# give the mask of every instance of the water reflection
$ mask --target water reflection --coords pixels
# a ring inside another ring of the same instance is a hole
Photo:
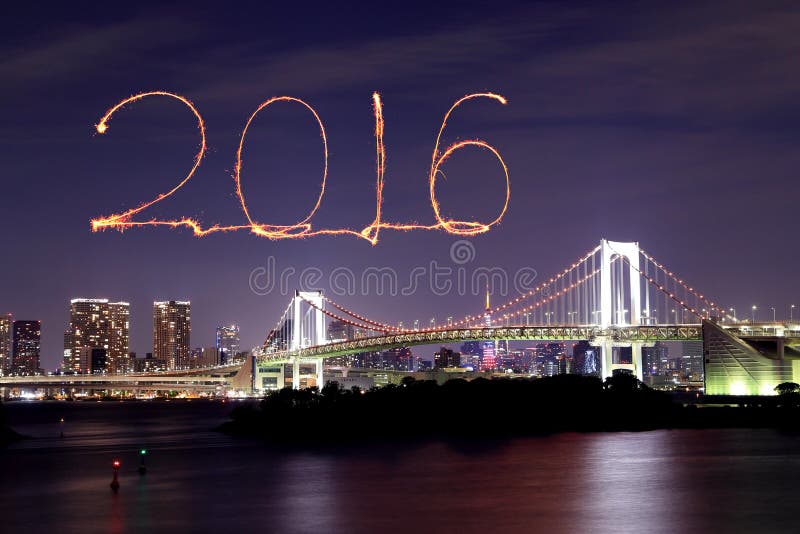
[[[799,439],[763,430],[666,431],[608,434],[569,434],[502,442],[375,445],[328,452],[290,452],[271,449],[253,441],[232,438],[209,431],[226,417],[228,406],[170,403],[169,405],[61,405],[8,406],[15,427],[36,438],[13,446],[0,454],[0,471],[9,483],[0,504],[4,531],[103,532],[202,531],[333,532],[402,532],[456,531],[567,532],[792,531],[795,500],[795,474],[800,471]],[[122,458],[119,494],[110,492],[111,458]],[[140,446],[148,447],[148,473],[141,477],[136,471]],[[58,418],[62,412],[68,424],[65,439],[58,439]]]

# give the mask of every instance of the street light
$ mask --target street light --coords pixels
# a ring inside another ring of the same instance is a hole
[[[735,322],[739,320],[736,317],[736,311],[734,307],[731,308],[729,308],[729,311],[732,313],[733,319]]]
[[[776,322],[776,312],[775,307],[771,307],[771,309],[773,313],[773,322]]]
[[[547,319],[547,325],[550,326],[551,322],[551,317],[553,314],[553,312],[545,312],[545,315]]]
[[[794,321],[793,320],[793,311],[795,307],[795,306],[793,303],[790,307],[790,322]]]
[[[678,323],[677,314],[677,313],[676,309],[673,309],[671,310],[674,316],[674,320],[676,324]]]
[[[751,317],[752,321],[751,321],[754,325],[755,321],[755,313],[757,309],[757,305],[753,305],[751,309]]]
[[[570,323],[573,324],[574,324],[574,317],[577,312],[575,311],[567,312],[570,319]]]

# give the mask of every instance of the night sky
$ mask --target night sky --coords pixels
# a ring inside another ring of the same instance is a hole
[[[195,237],[186,229],[149,228],[91,233],[90,218],[122,212],[169,189],[187,173],[199,140],[193,116],[176,101],[151,97],[116,114],[105,137],[97,135],[93,127],[108,108],[133,93],[152,90],[174,91],[194,101],[207,122],[209,151],[197,175],[180,192],[137,218],[196,218],[206,225],[244,224],[231,176],[239,137],[247,117],[270,96],[294,95],[311,103],[325,122],[331,151],[328,189],[313,223],[315,228],[363,228],[374,218],[375,154],[371,92],[381,92],[386,123],[385,219],[432,224],[427,177],[434,140],[444,112],[459,97],[475,91],[496,91],[509,99],[507,107],[487,100],[467,103],[454,116],[445,133],[446,142],[479,137],[498,148],[510,168],[512,194],[507,217],[488,233],[471,238],[477,257],[467,266],[534,267],[542,279],[566,266],[603,239],[634,240],[690,283],[743,315],[756,303],[765,320],[772,305],[785,317],[792,302],[800,305],[797,244],[800,152],[800,8],[796,2],[575,2],[425,3],[420,7],[392,2],[347,6],[333,2],[322,8],[291,2],[184,4],[101,3],[95,9],[48,5],[5,6],[0,37],[0,155],[2,159],[0,311],[43,322],[43,368],[58,367],[70,297],[105,297],[132,302],[131,351],[152,351],[152,301],[192,300],[192,346],[211,345],[216,324],[239,322],[245,348],[259,343],[289,301],[277,288],[265,296],[250,291],[250,273],[275,258],[276,269],[318,267],[327,276],[336,268],[394,267],[403,282],[416,266],[449,265],[454,236],[441,231],[404,233],[385,230],[376,246],[350,236],[274,242],[243,232]],[[322,168],[321,144],[313,118],[298,105],[280,104],[259,115],[247,139],[242,181],[253,217],[263,223],[290,224],[304,217],[316,201]],[[438,193],[445,213],[463,219],[492,220],[503,203],[503,181],[497,163],[485,151],[465,150],[448,162]],[[391,322],[470,314],[482,309],[480,294],[433,296],[425,286],[409,296],[343,296],[335,299],[376,319]]]

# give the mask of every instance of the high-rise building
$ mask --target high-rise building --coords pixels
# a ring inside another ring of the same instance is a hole
[[[190,341],[190,302],[176,301],[154,302],[153,323],[153,336],[154,356],[156,360],[166,360],[168,370],[191,368]]]
[[[239,333],[239,326],[235,324],[228,326],[218,326],[216,329],[216,342],[215,346],[218,352],[219,359],[219,363],[231,362],[239,351],[240,342]]]
[[[87,373],[91,371],[88,365],[89,360],[82,356],[84,349],[99,348],[109,349],[108,313],[108,299],[97,299],[75,298],[70,301],[70,318],[68,330],[65,334],[65,360],[62,366],[62,370],[80,373]]]
[[[0,316],[0,376],[9,374],[11,368],[13,352],[12,343],[13,315],[9,313],[4,315]]]
[[[130,315],[130,305],[126,302],[113,302],[108,304],[109,310],[109,346],[107,352],[107,369],[112,373],[124,373],[128,371]]]
[[[682,346],[683,358],[686,363],[684,365],[685,369],[684,373],[687,379],[693,381],[702,381],[704,377],[704,373],[703,346],[701,341],[683,341]]]
[[[63,337],[63,352],[61,370],[63,372],[73,372],[72,366],[72,338],[71,329],[68,327],[65,331]]]
[[[64,338],[64,355],[63,370],[81,373],[87,373],[92,371],[89,358],[82,356],[84,349],[105,349],[105,370],[112,373],[125,372],[127,367],[126,363],[129,347],[129,327],[130,305],[126,302],[110,302],[106,299],[95,299],[78,298],[70,300],[70,323]]]
[[[18,375],[34,375],[40,373],[41,329],[41,322],[33,320],[18,320],[13,322],[13,340],[12,373]]]
[[[572,349],[573,359],[573,367],[572,372],[576,374],[599,377],[601,371],[600,352],[599,347],[591,346],[588,341],[583,340],[574,344]]]

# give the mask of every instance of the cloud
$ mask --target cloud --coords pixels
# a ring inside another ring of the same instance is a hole
[[[5,90],[15,89],[36,84],[79,80],[81,76],[96,71],[123,69],[129,65],[136,65],[136,60],[148,54],[154,54],[179,41],[189,39],[194,32],[191,26],[178,20],[169,18],[136,18],[124,22],[97,26],[77,26],[50,40],[39,36],[25,44],[2,51],[0,63],[0,79],[4,80]]]
[[[527,95],[533,105],[527,110],[539,118],[622,118],[633,114],[645,118],[679,117],[684,127],[695,127],[707,120],[736,120],[790,103],[800,88],[797,59],[800,54],[800,42],[796,37],[800,24],[800,11],[795,6],[768,10],[751,3],[750,8],[705,17],[702,24],[697,24],[691,10],[683,10],[679,19],[673,14],[654,26],[633,17],[626,32],[529,60],[516,67],[520,77],[529,81]]]

